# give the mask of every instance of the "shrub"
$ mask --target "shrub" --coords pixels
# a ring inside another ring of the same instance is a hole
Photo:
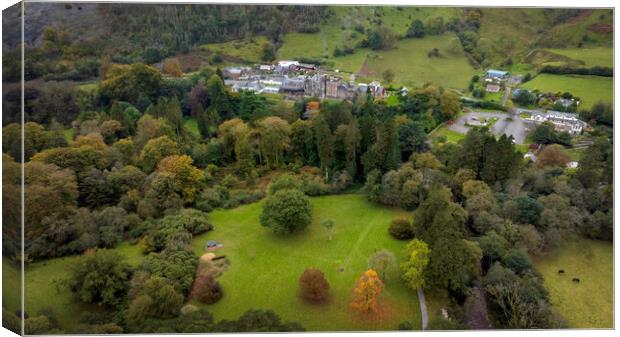
[[[194,282],[192,293],[192,297],[202,302],[207,304],[211,304],[215,303],[221,299],[223,295],[222,290],[220,285],[213,276],[205,272],[200,272],[197,276]]]
[[[389,233],[395,238],[399,240],[408,240],[414,238],[414,233],[413,224],[408,220],[404,218],[397,218],[392,220],[389,229]]]
[[[300,291],[300,296],[305,300],[312,302],[323,302],[327,300],[329,296],[329,284],[325,278],[323,272],[317,269],[308,268],[304,271],[300,277],[299,281]]]

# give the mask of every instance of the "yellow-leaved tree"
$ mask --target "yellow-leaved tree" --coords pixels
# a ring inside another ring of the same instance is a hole
[[[375,270],[369,269],[356,281],[356,285],[353,291],[354,296],[350,306],[361,313],[367,314],[376,313],[379,308],[378,298],[383,289],[383,283]]]
[[[193,162],[192,158],[186,155],[171,155],[161,160],[158,165],[157,174],[169,174],[177,189],[179,189],[183,198],[187,202],[192,202],[202,186],[205,177],[204,172],[193,166]]]

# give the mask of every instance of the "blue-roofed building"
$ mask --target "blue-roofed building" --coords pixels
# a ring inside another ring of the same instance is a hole
[[[489,69],[486,73],[485,77],[488,79],[503,80],[504,80],[510,77],[510,73],[508,71],[504,71],[492,69]]]

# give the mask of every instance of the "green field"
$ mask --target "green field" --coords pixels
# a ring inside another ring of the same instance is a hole
[[[278,51],[278,59],[294,59],[302,57],[306,58],[319,59],[323,57],[326,52],[324,49],[323,43],[320,34],[296,33],[289,33],[284,36],[282,46]]]
[[[595,47],[591,48],[575,48],[553,49],[547,49],[547,51],[568,57],[577,61],[583,62],[583,65],[589,67],[596,66],[613,67],[613,48],[603,47]]]
[[[384,312],[377,320],[362,320],[349,310],[349,303],[355,281],[367,268],[367,259],[375,251],[387,249],[393,252],[400,261],[405,242],[393,239],[388,233],[387,228],[392,218],[404,215],[403,211],[379,206],[367,202],[364,195],[342,195],[311,198],[313,210],[313,221],[311,226],[303,232],[290,236],[278,236],[260,225],[258,220],[262,209],[262,203],[256,203],[229,210],[217,210],[209,214],[215,229],[194,239],[194,247],[197,254],[202,254],[207,240],[216,240],[225,246],[216,253],[227,256],[231,264],[220,280],[225,295],[220,302],[208,307],[217,320],[236,318],[248,309],[272,309],[285,319],[299,321],[307,330],[394,330],[402,320],[409,320],[419,329],[421,325],[419,306],[416,293],[408,289],[396,273],[389,276],[383,295]],[[69,328],[76,324],[82,312],[101,310],[95,305],[75,303],[67,289],[56,287],[57,281],[66,277],[69,266],[79,257],[69,256],[30,264],[26,270],[26,313],[36,315],[41,309],[50,308],[55,312],[62,327]],[[298,298],[298,278],[307,266],[322,269],[331,286],[331,301],[320,306],[306,304]],[[138,247],[124,242],[115,249],[127,258],[130,265],[137,266],[143,258]],[[19,294],[4,291],[6,307],[13,312],[19,308]],[[328,241],[327,231],[320,224],[326,217],[336,221],[333,241]],[[17,275],[18,269],[4,261],[4,275]],[[13,283],[5,282],[5,287],[15,287]]]
[[[448,45],[455,36],[450,34],[446,34],[439,36],[429,36],[422,39],[407,39],[399,41],[393,50],[373,52],[369,53],[366,62],[367,69],[375,78],[380,79],[385,70],[390,69],[395,73],[394,84],[413,85],[420,86],[428,82],[448,88],[465,89],[471,78],[476,72],[468,62],[466,57],[461,53],[454,55],[448,51]],[[442,56],[430,58],[426,55],[432,48],[438,48]]]
[[[581,239],[569,243],[546,256],[535,261],[536,268],[540,271],[545,280],[545,286],[549,290],[552,304],[567,320],[570,328],[613,328],[613,245],[606,242]],[[571,278],[580,278],[580,283],[573,283]],[[566,270],[564,275],[558,274],[559,269]]]
[[[210,216],[216,229],[197,238],[194,242],[197,254],[203,253],[207,240],[216,240],[225,246],[217,254],[225,254],[231,262],[229,268],[219,280],[223,288],[224,296],[222,300],[209,307],[216,319],[231,319],[237,317],[249,308],[271,308],[285,319],[299,321],[307,330],[394,330],[401,321],[409,320],[420,328],[419,304],[415,292],[407,289],[397,275],[392,275],[385,284],[384,299],[387,310],[382,320],[372,321],[358,319],[348,308],[352,289],[356,279],[367,269],[367,259],[376,250],[387,249],[393,252],[399,259],[405,242],[395,240],[388,233],[387,228],[391,219],[401,212],[371,204],[361,195],[343,195],[312,198],[313,224],[305,231],[292,236],[277,236],[268,229],[260,226],[258,221],[262,208],[260,202],[235,209],[214,211]],[[332,297],[329,305],[307,305],[298,298],[298,279],[304,269],[310,267],[322,269],[330,284]],[[332,242],[328,241],[327,232],[319,223],[328,218],[335,220],[335,233]]]
[[[596,76],[540,74],[530,81],[524,84],[523,87],[529,89],[537,89],[543,92],[570,92],[575,96],[581,98],[582,102],[579,108],[589,108],[598,101],[602,101],[611,103],[613,99],[613,78]]]

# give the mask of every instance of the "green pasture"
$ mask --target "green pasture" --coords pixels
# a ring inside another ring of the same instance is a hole
[[[420,39],[406,39],[399,41],[393,49],[385,51],[370,52],[366,59],[368,70],[376,79],[381,79],[384,71],[390,69],[395,73],[394,84],[413,85],[420,86],[428,82],[448,88],[465,89],[471,78],[476,72],[469,63],[463,53],[452,54],[448,49],[449,42],[456,37],[450,33],[439,36],[430,36]],[[427,54],[432,48],[438,48],[441,56],[429,58]]]
[[[537,89],[543,92],[571,92],[573,96],[580,97],[582,101],[580,108],[589,108],[598,101],[602,101],[611,103],[613,99],[613,78],[596,76],[540,74],[530,81],[521,86],[528,89]]]
[[[613,328],[613,244],[606,242],[584,239],[580,239],[573,242],[568,243],[547,255],[534,261],[537,268],[545,279],[544,285],[549,291],[552,305],[566,318],[570,328]],[[572,281],[573,278],[577,278],[581,281],[577,283]],[[566,271],[564,274],[558,274],[559,269]]]

